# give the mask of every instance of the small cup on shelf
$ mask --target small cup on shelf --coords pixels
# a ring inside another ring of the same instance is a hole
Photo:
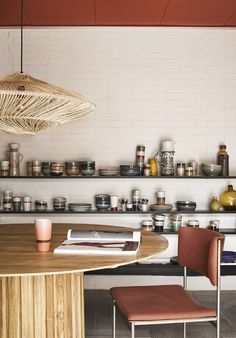
[[[13,211],[18,212],[22,211],[21,210],[21,196],[13,196],[12,199],[12,203]]]
[[[53,200],[53,207],[55,211],[64,211],[66,207],[66,198],[64,197],[55,197]]]
[[[41,173],[42,165],[40,160],[35,160],[33,161],[32,162],[32,176],[41,176]]]
[[[157,204],[160,205],[164,205],[165,203],[165,192],[163,191],[157,191]]]
[[[9,164],[10,162],[6,160],[2,160],[4,161],[1,161],[0,166],[1,164],[0,170],[1,168],[1,176],[9,176]]]
[[[47,161],[43,161],[42,164],[42,172],[44,176],[50,176],[51,174],[50,167],[51,169],[51,164],[52,162]]]
[[[32,204],[31,200],[31,196],[24,196],[23,199],[23,210],[27,212],[31,211]]]
[[[176,166],[176,172],[177,176],[184,176],[185,174],[185,163],[179,162],[178,162]]]
[[[92,176],[95,172],[95,161],[80,161],[79,164],[80,171],[82,175],[87,176]]]
[[[78,161],[68,161],[66,162],[65,163],[65,171],[68,176],[75,176],[79,175],[80,171],[80,166]]]
[[[50,168],[50,172],[51,176],[59,176],[63,175],[63,164],[59,162],[52,162]]]
[[[41,212],[43,212],[47,210],[47,203],[46,201],[36,200],[35,203],[35,210]]]

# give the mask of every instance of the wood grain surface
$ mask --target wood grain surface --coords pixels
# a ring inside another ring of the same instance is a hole
[[[136,256],[83,255],[55,254],[52,251],[65,240],[68,229],[85,229],[117,231],[127,230],[128,228],[109,226],[104,226],[88,224],[53,224],[51,247],[50,252],[37,252],[36,248],[34,228],[34,224],[0,224],[0,276],[40,275],[47,274],[58,274],[76,272],[81,272],[109,268],[113,268],[146,259],[166,249],[168,245],[167,240],[162,236],[156,233],[144,231],[143,230],[141,244]]]
[[[111,230],[118,231],[127,230],[127,228],[77,224],[53,224],[52,240],[50,252],[37,252],[36,247],[33,224],[9,224],[0,226],[0,338],[85,338],[84,321],[84,288],[83,283],[84,271],[115,267],[145,259],[162,251],[168,246],[167,239],[155,233],[143,232],[140,248],[136,256],[109,256],[54,254],[52,250],[65,240],[68,228],[82,229]]]

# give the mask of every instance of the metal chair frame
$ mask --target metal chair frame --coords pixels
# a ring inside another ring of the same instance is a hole
[[[168,320],[146,321],[128,321],[114,301],[113,302],[113,317],[112,338],[116,338],[116,309],[118,310],[130,327],[131,331],[131,338],[135,338],[135,326],[147,325],[166,324],[172,324],[183,323],[184,325],[183,333],[183,337],[186,338],[186,323],[203,322],[209,322],[216,327],[216,338],[220,338],[220,302],[221,280],[221,264],[220,266],[221,258],[221,240],[217,240],[217,274],[216,297],[216,316],[212,317],[207,317],[192,319],[194,318],[188,319],[178,319]],[[183,286],[186,291],[187,289],[187,268],[185,265],[184,267]]]

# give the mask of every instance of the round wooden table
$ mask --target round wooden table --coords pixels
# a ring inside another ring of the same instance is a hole
[[[84,272],[94,270],[117,267],[146,259],[166,249],[168,245],[167,240],[159,234],[147,232],[142,232],[142,240],[137,255],[133,256],[84,255],[54,254],[53,250],[65,240],[68,229],[100,230],[119,231],[128,230],[127,228],[79,224],[53,224],[51,251],[42,253],[35,251],[34,224],[0,224],[0,323],[1,338],[84,338],[84,291],[83,280]]]

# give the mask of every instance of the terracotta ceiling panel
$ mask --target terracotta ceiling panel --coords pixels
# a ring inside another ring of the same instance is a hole
[[[159,25],[161,21],[163,15],[168,3],[168,0],[104,0],[95,0],[96,21],[96,25]]]
[[[61,0],[42,0],[38,1],[30,0],[24,0],[24,3],[30,18],[34,26],[71,26],[90,25],[94,25],[95,23],[94,0],[69,0],[65,1]]]
[[[20,0],[0,0],[0,26],[16,26],[20,25],[20,21],[21,13],[20,15],[21,5]],[[30,24],[30,20],[25,10],[24,12],[24,23],[28,25]]]
[[[162,21],[162,25],[171,26],[223,26],[228,19],[232,16],[236,9],[236,0],[170,0],[169,5],[165,13],[165,15]]]
[[[225,26],[231,26],[235,27],[236,25],[236,10],[233,15],[225,22]]]
[[[41,26],[83,26],[90,25],[94,26],[98,25],[129,26],[157,26],[161,25],[166,26],[227,26],[236,27],[236,0],[66,0],[42,0],[38,1],[32,0],[24,0],[24,25]],[[0,0],[0,26],[20,26],[20,6],[21,0]]]

